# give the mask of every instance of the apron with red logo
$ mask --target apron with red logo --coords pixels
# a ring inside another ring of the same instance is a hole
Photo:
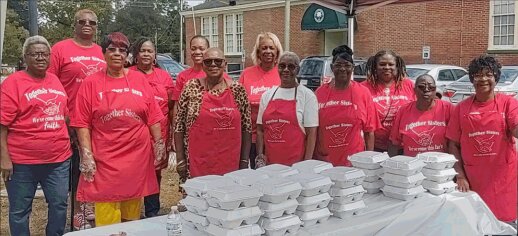
[[[96,164],[96,170],[93,182],[88,182],[80,178],[77,195],[78,201],[93,202],[109,202],[129,200],[157,193],[159,191],[154,169],[154,157],[150,137],[150,133],[146,121],[147,106],[143,99],[133,94],[132,89],[126,76],[124,78],[128,87],[117,92],[113,91],[106,91],[106,76],[105,74],[102,92],[96,95],[100,98],[100,104],[98,108],[94,107],[92,121],[95,131],[91,133],[92,146]]]
[[[239,169],[240,154],[241,148],[241,114],[227,83],[227,87],[223,93],[219,95],[213,95],[204,90],[199,114],[189,131],[189,143],[188,147],[189,163],[189,168],[191,177],[210,175],[222,175]]]
[[[461,122],[461,129],[468,135],[463,135],[461,139],[461,145],[468,145],[461,148],[464,167],[471,189],[479,194],[499,220],[504,221],[514,221],[517,217],[516,207],[517,205],[517,178],[516,151],[513,156],[508,154],[509,150],[513,150],[514,140],[506,131],[505,121],[500,111],[496,102],[497,97],[495,97],[494,110],[490,111],[472,111],[471,106],[473,105],[474,97],[464,117],[468,122]]]
[[[295,94],[293,100],[283,100],[281,99],[273,100],[278,89],[275,90],[263,114],[262,122],[264,133],[265,155],[266,155],[268,164],[279,164],[290,165],[303,160],[305,149],[305,135],[298,122],[296,109],[297,87],[295,87]]]
[[[319,109],[319,138],[317,148],[317,157],[322,160],[330,162],[335,166],[352,166],[347,157],[358,152],[365,150],[364,140],[361,135],[362,122],[360,118],[358,108],[353,96],[345,97],[345,91],[341,92],[327,86],[320,89],[327,89],[327,98],[324,102],[330,101],[331,93],[333,93],[333,100],[350,102],[350,104],[341,104],[333,106],[324,107]]]

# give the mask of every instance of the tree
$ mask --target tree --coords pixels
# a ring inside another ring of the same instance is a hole
[[[29,35],[28,30],[24,29],[20,22],[20,18],[16,12],[12,9],[7,9],[6,15],[5,30],[6,33],[4,39],[2,63],[11,64],[17,64],[22,57],[22,50],[23,44],[25,40]]]

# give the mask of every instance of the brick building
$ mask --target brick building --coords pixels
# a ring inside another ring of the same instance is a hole
[[[507,65],[518,65],[518,16],[518,2],[512,0],[428,0],[411,3],[402,3],[370,8],[358,13],[355,18],[354,45],[355,56],[365,58],[372,55],[381,49],[392,49],[402,56],[408,64],[423,63],[422,51],[425,46],[430,48],[430,59],[427,63],[450,64],[466,67],[473,57],[486,53],[494,55]],[[181,13],[185,18],[185,32],[186,43],[195,33],[207,36],[211,42],[211,46],[217,46],[223,49],[229,63],[229,71],[241,69],[252,64],[250,56],[257,34],[264,31],[274,32],[284,43],[284,0],[266,0],[262,1],[238,0],[236,6],[229,6],[228,1],[212,0]],[[296,52],[301,58],[312,55],[329,55],[333,47],[347,42],[347,23],[342,21],[335,29],[320,29],[306,25],[304,14],[308,11],[307,15],[316,17],[315,9],[323,9],[327,16],[332,10],[306,0],[291,0],[290,19],[290,51]],[[191,63],[190,58],[186,56],[186,63]],[[339,21],[342,13],[336,12]],[[302,31],[302,27],[314,29]],[[187,49],[185,55],[189,55]]]

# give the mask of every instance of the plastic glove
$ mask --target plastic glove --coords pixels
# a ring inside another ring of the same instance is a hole
[[[87,182],[93,182],[95,173],[96,171],[96,164],[95,162],[93,153],[88,149],[82,146],[81,151],[81,162],[79,168],[79,169],[82,173],[84,178]]]
[[[165,159],[166,152],[165,149],[165,144],[163,140],[164,139],[161,139],[157,141],[153,144],[155,159],[155,164],[160,162],[161,160]]]
[[[267,157],[263,154],[259,154],[259,156],[258,154],[255,160],[256,162],[256,168],[259,168],[267,165]]]
[[[169,153],[168,164],[168,169],[172,170],[176,170],[177,163],[176,152],[171,152]]]

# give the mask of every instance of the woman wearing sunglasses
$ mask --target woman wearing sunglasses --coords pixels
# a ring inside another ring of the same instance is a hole
[[[183,183],[187,178],[208,175],[222,175],[243,168],[248,168],[248,158],[251,136],[250,109],[245,89],[238,83],[224,78],[226,63],[223,52],[217,48],[210,48],[205,52],[202,62],[206,77],[189,81],[183,90],[178,105],[178,113],[176,118],[175,139],[177,158],[177,170]]]
[[[133,64],[135,64],[128,69],[143,73],[147,80],[151,86],[155,100],[158,104],[164,117],[160,122],[160,124],[162,135],[162,139],[168,144],[173,141],[170,138],[170,106],[170,99],[173,88],[173,80],[167,71],[161,69],[156,66],[156,49],[154,44],[149,38],[141,37],[136,40],[132,46]],[[160,209],[160,202],[159,193],[144,197],[145,215],[147,217],[156,217]],[[158,184],[160,187],[162,169],[166,168],[168,164],[168,158],[162,158],[164,159],[160,162],[155,163],[155,167]]]
[[[318,123],[318,104],[315,94],[309,89],[302,85],[298,84],[296,77],[298,73],[300,60],[298,56],[292,52],[284,52],[280,57],[278,67],[278,72],[280,76],[281,82],[280,86],[270,89],[262,95],[259,108],[257,122],[257,151],[256,164],[260,167],[265,165],[274,163],[288,165],[304,160],[312,159],[315,146]]]
[[[250,165],[252,169],[255,169],[255,158],[257,154],[256,145],[256,124],[260,101],[262,94],[269,89],[280,84],[280,80],[277,65],[280,54],[283,52],[281,43],[276,35],[270,32],[266,32],[258,35],[251,55],[254,65],[245,69],[240,77],[239,81],[246,89],[251,108],[252,128],[252,140],[250,156]]]
[[[499,93],[495,93],[495,87],[501,77],[501,64],[493,57],[484,55],[472,60],[468,68],[469,78],[475,90],[475,94],[459,103],[453,111],[451,120],[445,136],[449,139],[449,151],[459,160],[454,167],[458,173],[456,177],[458,189],[463,192],[472,190],[478,193],[500,221],[516,224],[517,214],[517,165],[516,138],[518,138],[518,101],[513,97]]]
[[[450,103],[436,98],[436,87],[435,80],[429,75],[425,74],[416,78],[414,91],[418,100],[409,103],[401,107],[394,121],[390,136],[391,143],[389,146],[388,153],[391,157],[399,154],[402,148],[404,155],[413,157],[420,153],[432,151],[435,152],[448,152],[447,146],[448,142],[445,136],[447,127],[449,123],[453,107]]]
[[[158,193],[158,186],[156,178],[154,161],[159,161],[165,157],[165,144],[161,133],[160,122],[164,117],[154,97],[153,90],[145,76],[141,72],[125,69],[124,65],[128,52],[129,43],[127,37],[118,31],[105,37],[101,45],[107,65],[106,69],[98,72],[86,78],[77,94],[76,105],[76,110],[71,122],[71,126],[76,128],[80,145],[81,157],[80,169],[81,173],[77,194],[78,201],[95,202],[95,226],[100,226],[118,223],[125,221],[140,219],[141,198],[146,196]]]
[[[335,166],[352,166],[346,157],[358,152],[368,150],[373,150],[374,146],[374,131],[380,126],[377,114],[369,91],[362,85],[352,80],[354,68],[353,53],[351,49],[344,44],[334,49],[332,53],[333,57],[331,67],[334,77],[330,83],[323,85],[316,90],[316,94],[319,105],[319,121],[318,138],[316,147],[315,156],[318,159],[330,162]]]

